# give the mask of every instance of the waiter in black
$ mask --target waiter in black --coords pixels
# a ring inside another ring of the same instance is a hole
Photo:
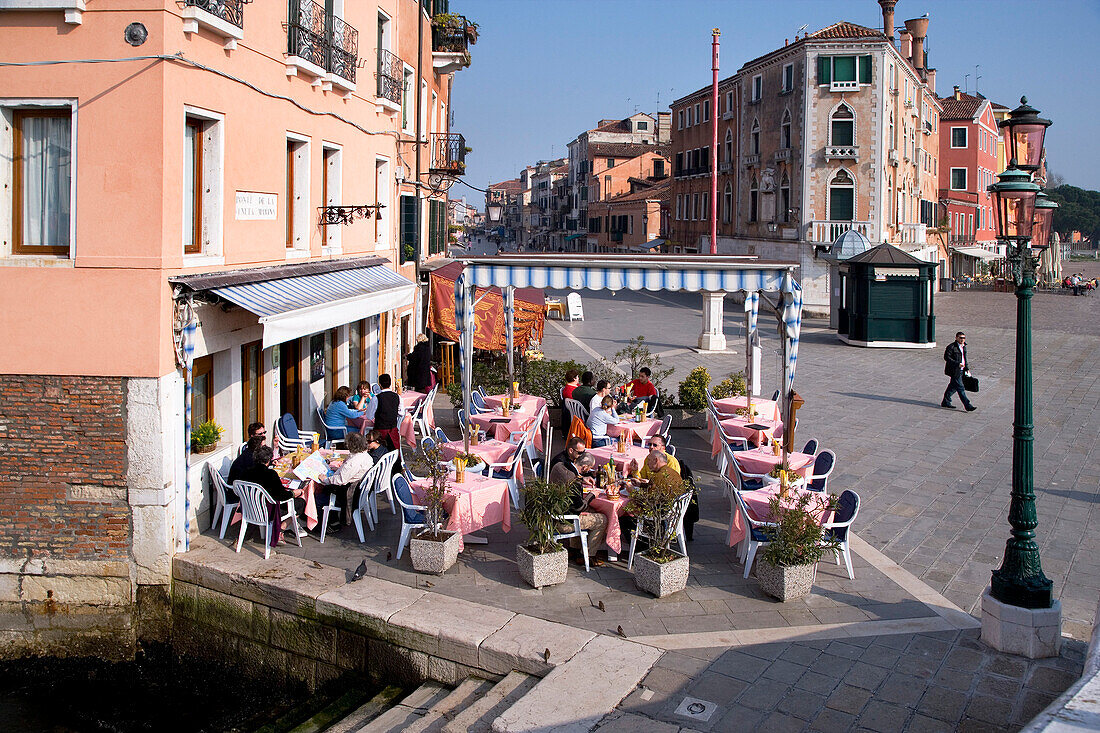
[[[392,381],[389,374],[381,374],[378,379],[378,383],[381,390],[375,397],[374,403],[373,429],[381,434],[391,450],[395,450],[399,446],[400,438],[398,427],[403,416],[403,409],[400,396],[391,389]]]

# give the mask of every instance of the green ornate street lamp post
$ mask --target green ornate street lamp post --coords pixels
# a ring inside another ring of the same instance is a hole
[[[1051,122],[1038,117],[1038,111],[1027,105],[1026,98],[1021,98],[1021,106],[999,125],[1005,129],[1010,165],[988,189],[993,197],[994,224],[999,238],[1006,243],[1008,264],[1016,285],[1017,309],[1012,491],[1008,519],[1012,528],[1001,567],[992,572],[990,595],[1000,603],[1031,609],[1049,609],[1053,603],[1052,582],[1043,572],[1035,532],[1038,523],[1033,484],[1033,441],[1031,305],[1041,250],[1048,246],[1053,209],[1046,205],[1036,208],[1040,187],[1032,182],[1032,174],[1041,167],[1044,132]]]

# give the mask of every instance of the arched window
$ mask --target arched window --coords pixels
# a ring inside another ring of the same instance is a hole
[[[727,130],[724,145],[724,161],[728,163],[733,163],[733,139],[732,132],[728,127]]]
[[[722,209],[722,221],[727,224],[731,222],[733,205],[733,192],[732,185],[727,182],[724,191]]]
[[[846,170],[840,169],[829,183],[829,219],[835,221],[854,221],[855,209],[855,191],[853,178]]]
[[[759,197],[758,183],[756,177],[754,176],[751,181],[750,188],[750,199],[749,204],[750,208],[749,213],[749,222],[757,222],[757,216]]]
[[[791,149],[791,116],[789,110],[785,110],[782,120],[780,130],[780,149]]]
[[[755,155],[759,155],[760,151],[760,127],[758,121],[754,119],[751,127],[750,138],[750,154]]]
[[[831,117],[830,136],[830,144],[834,146],[850,145],[854,145],[854,115],[850,107],[845,104],[841,104],[833,113]]]
[[[785,223],[790,223],[791,208],[790,181],[788,174],[785,171],[781,180],[780,189],[780,220]]]

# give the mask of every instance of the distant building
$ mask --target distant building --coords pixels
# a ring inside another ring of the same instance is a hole
[[[709,218],[712,206],[718,205],[718,251],[798,263],[807,306],[820,309],[828,308],[829,268],[821,258],[843,232],[855,228],[873,243],[891,242],[929,261],[946,261],[946,251],[927,241],[926,230],[936,224],[940,107],[935,94],[935,70],[927,67],[925,44],[928,19],[909,20],[897,46],[893,38],[893,3],[884,4],[884,31],[840,21],[744,64],[736,74],[720,82],[718,108],[712,112],[710,84],[672,103],[672,252],[709,252]],[[710,202],[710,168],[714,154],[719,168],[718,202]],[[712,114],[719,115],[719,151],[712,151]]]
[[[486,197],[486,218],[485,223],[491,236],[497,237],[503,241],[517,241],[521,225],[524,187],[519,178],[488,185]],[[499,204],[503,206],[501,220],[498,224],[488,220],[488,204]]]
[[[672,180],[666,178],[654,184],[637,185],[636,190],[589,204],[589,222],[586,241],[588,251],[603,252],[663,252],[663,237],[667,235],[667,223],[662,216],[662,209],[667,212]]]

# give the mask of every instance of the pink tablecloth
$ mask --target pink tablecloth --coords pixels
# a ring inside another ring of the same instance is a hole
[[[637,460],[639,469],[649,454],[649,449],[634,445],[628,446],[626,453],[618,453],[616,445],[607,447],[593,448],[588,451],[600,465],[605,464],[612,459],[617,470],[622,472],[627,464],[632,460]]]
[[[534,420],[534,415],[530,414],[512,412],[508,418],[504,418],[498,411],[491,413],[483,413],[471,416],[469,420],[491,436],[503,441],[507,441],[512,432],[528,430]],[[534,433],[534,444],[536,449],[541,451],[543,446],[541,431],[537,429]],[[502,420],[502,422],[491,422],[494,420]]]
[[[753,520],[765,522],[770,521],[771,517],[769,504],[772,497],[777,496],[779,492],[779,485],[766,485],[763,489],[745,492],[741,494]],[[741,542],[745,537],[746,529],[741,512],[737,511],[731,524],[728,539],[728,546],[732,547]],[[827,502],[828,498],[824,492],[812,492],[802,489],[791,488],[791,497],[804,493],[808,493],[815,497]],[[831,520],[832,510],[825,510],[819,517],[822,524]],[[816,513],[816,503],[812,500],[808,508]]]
[[[758,448],[746,451],[737,451],[732,454],[745,472],[755,474],[767,474],[781,462],[781,456],[774,455],[770,447],[762,449]],[[788,456],[788,466],[800,475],[807,479],[811,474],[815,456],[797,452],[790,452]]]
[[[603,514],[607,519],[606,546],[617,555],[622,552],[621,531],[619,518],[625,511],[624,507],[628,499],[624,496],[617,499],[608,499],[603,489],[588,489],[596,494],[596,498],[591,501],[589,505],[590,509]],[[601,548],[588,547],[590,555]]]
[[[633,420],[622,419],[617,425],[607,425],[607,435],[613,438],[617,437],[624,429],[628,429],[644,443],[651,437],[655,435],[660,431],[661,420],[648,419],[636,424]]]
[[[470,446],[469,452],[480,457],[488,463],[501,463],[508,459],[513,453],[517,445],[494,439],[489,439]],[[440,444],[438,445],[444,457],[449,460],[464,450],[464,441],[458,440]]]
[[[546,405],[546,401],[544,398],[521,393],[518,398],[513,400],[513,409],[517,412],[528,415],[537,415]],[[484,398],[487,406],[496,410],[500,410],[502,406],[504,394],[500,395],[489,395]],[[548,412],[543,414],[542,428],[549,426],[549,416]]]
[[[404,442],[411,446],[416,446],[416,437],[412,415],[420,401],[425,398],[427,394],[412,390],[405,390],[400,395],[402,406],[405,410],[405,414],[399,427],[400,434]],[[434,426],[434,417],[431,413],[431,405],[424,407],[430,412],[427,416],[429,425]]]
[[[777,402],[770,400],[753,397],[752,401],[754,409],[758,412],[760,417],[776,421],[781,421],[780,409]],[[716,407],[721,414],[732,414],[738,409],[747,407],[747,398],[743,396],[719,399],[714,401]]]
[[[466,473],[464,483],[455,483],[453,474],[448,482],[447,492],[451,494],[446,503],[449,516],[446,529],[466,535],[492,525],[500,523],[505,532],[509,532],[511,527],[510,516],[510,500],[507,482],[503,480],[482,477],[474,474]],[[414,481],[411,487],[415,496],[431,482],[429,478]]]
[[[739,437],[746,438],[751,443],[757,446],[761,445],[765,436],[769,439],[781,437],[783,432],[783,423],[758,417],[754,422],[741,416],[722,420],[720,424],[725,434],[731,437]],[[720,436],[709,411],[707,417],[711,433],[711,455],[716,456],[720,449]],[[756,430],[745,427],[749,424],[755,424],[768,426],[766,430]]]

